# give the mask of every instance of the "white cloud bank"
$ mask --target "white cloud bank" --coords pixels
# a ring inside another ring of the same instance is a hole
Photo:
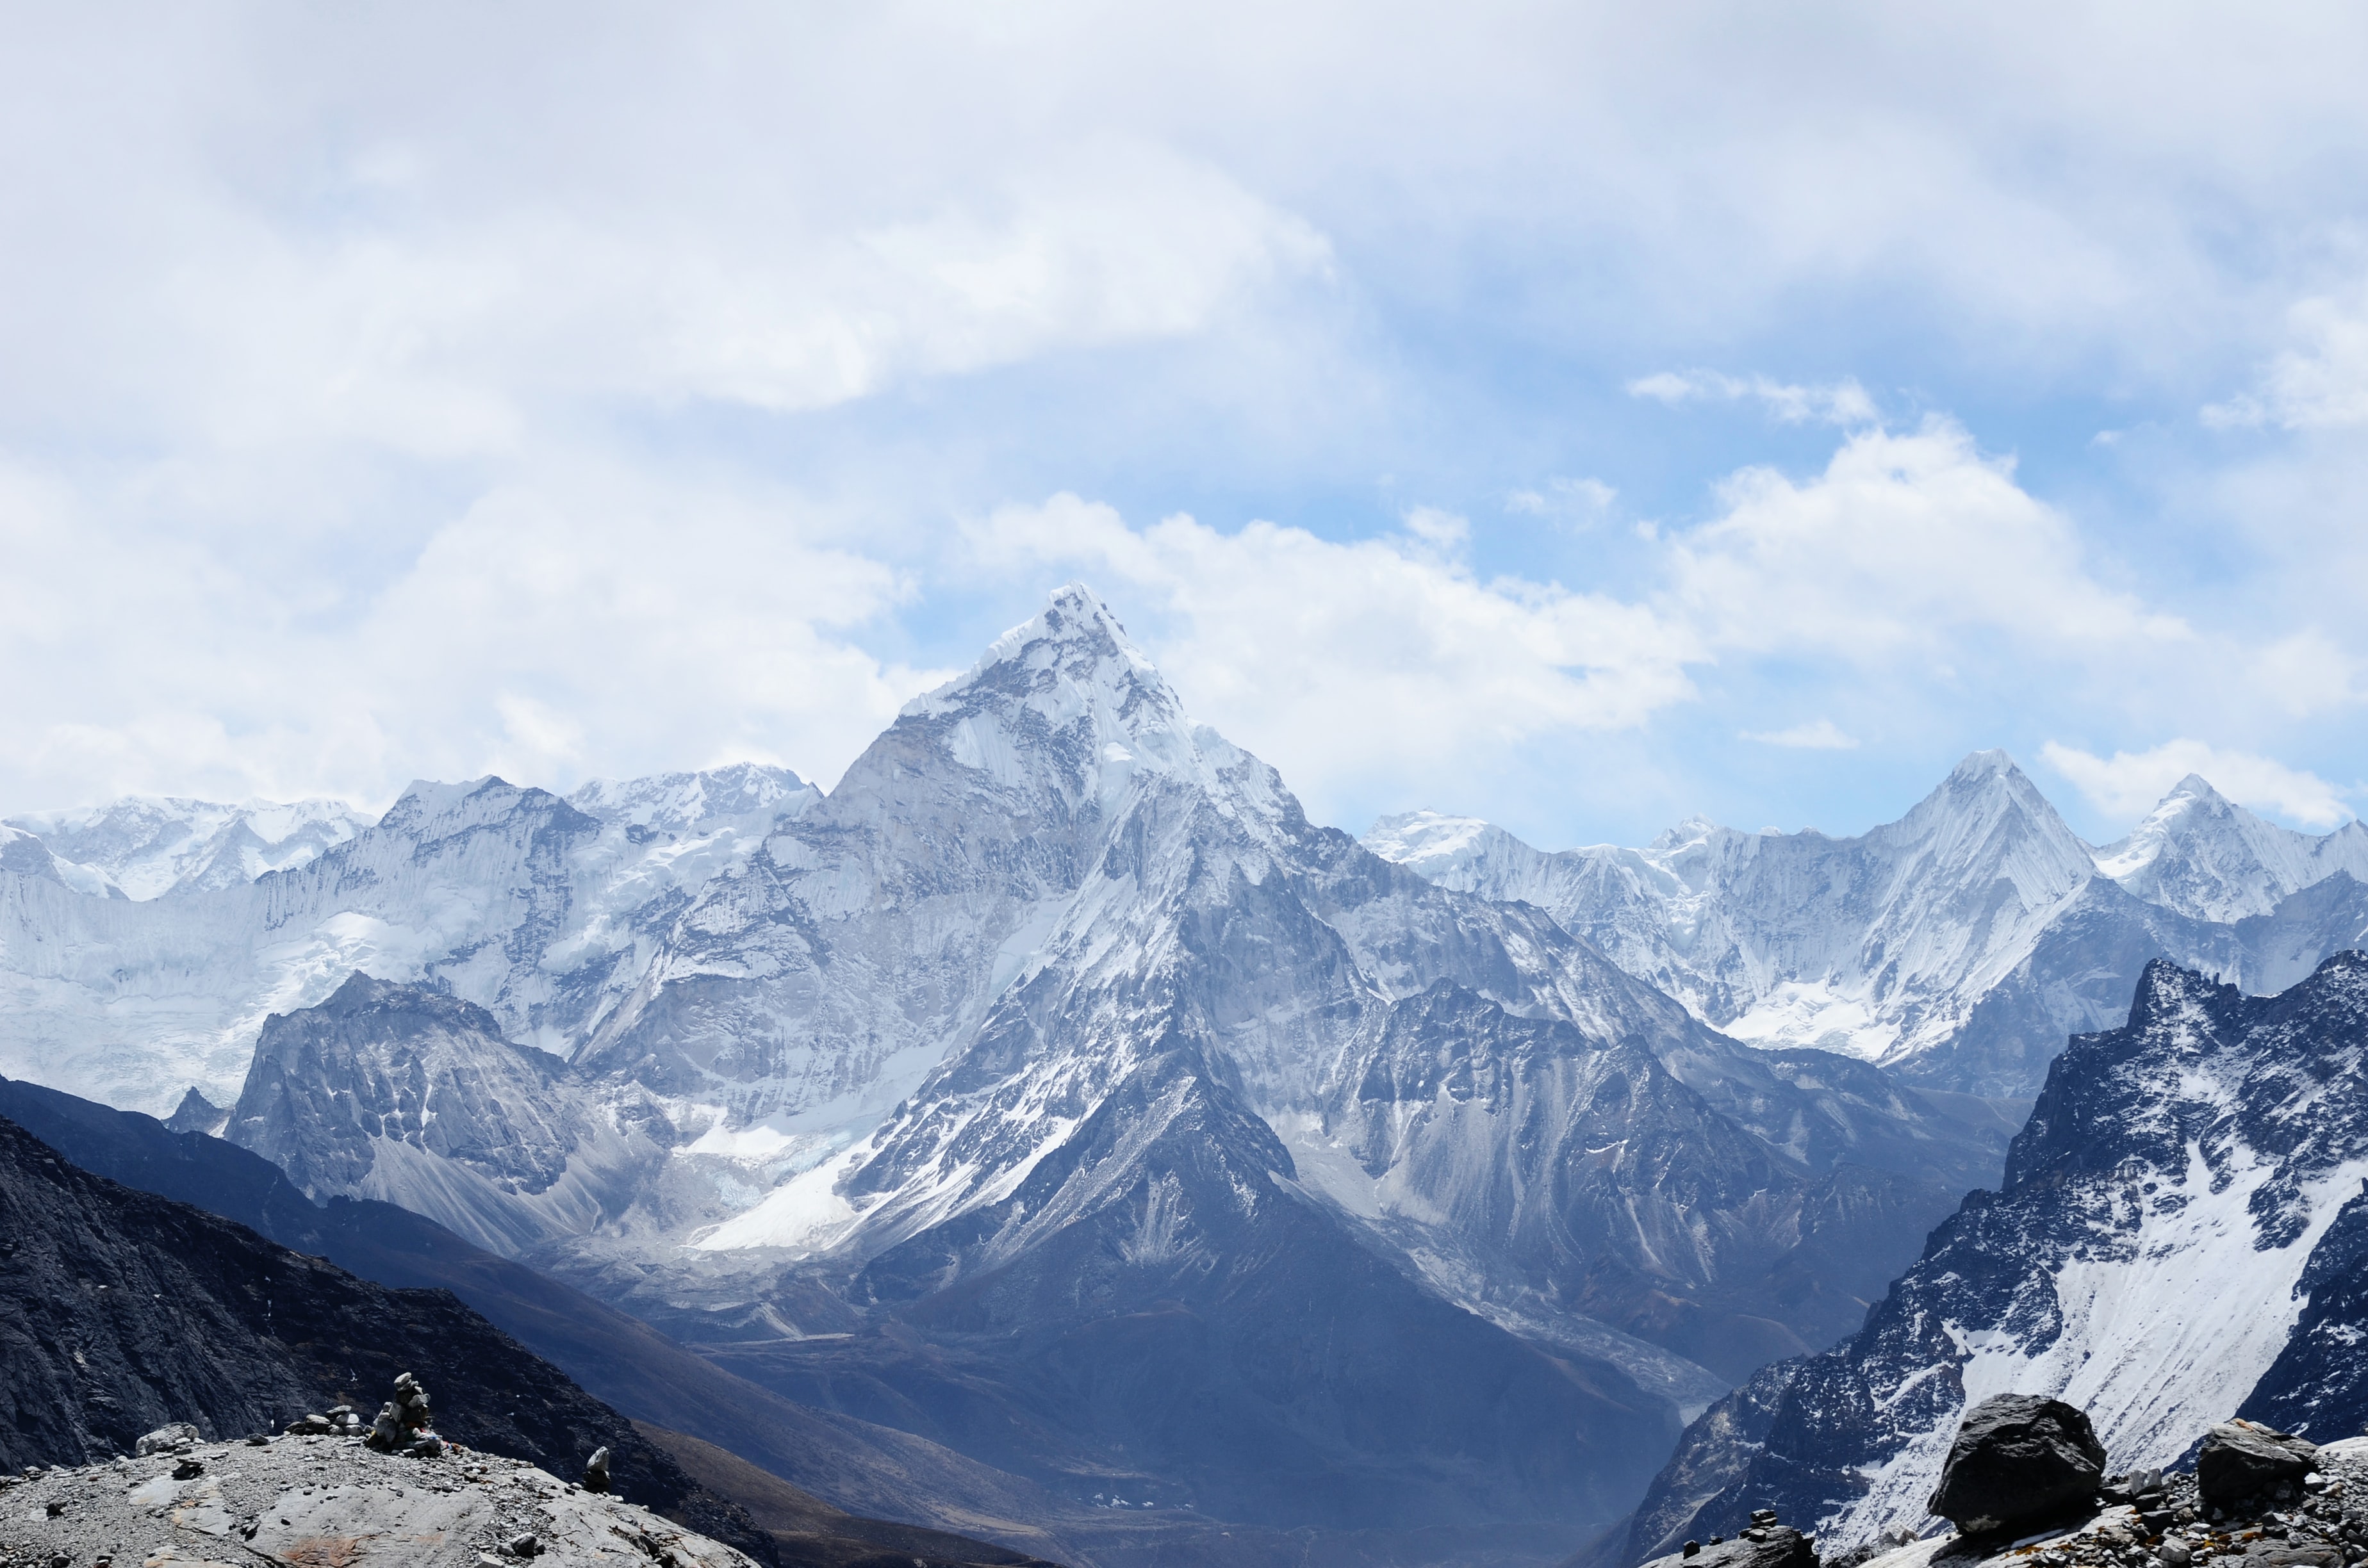
[[[2108,815],[2133,822],[2145,816],[2183,777],[2199,774],[2230,800],[2317,828],[2332,828],[2352,815],[2344,792],[2311,772],[2292,768],[2266,756],[2214,747],[2198,740],[2180,738],[2140,753],[2118,751],[2108,758],[2051,741],[2043,747],[2043,759]]]
[[[1786,424],[1818,423],[1854,426],[1876,424],[1879,415],[1873,401],[1854,379],[1821,385],[1787,384],[1764,376],[1739,378],[1714,371],[1699,369],[1687,372],[1659,372],[1629,381],[1625,389],[1631,396],[1660,402],[1673,407],[1694,402],[1730,402],[1748,400],[1760,403],[1773,418]]]
[[[2010,462],[1982,455],[1961,426],[1936,419],[1911,432],[1861,431],[1846,437],[1824,470],[1801,479],[1755,468],[1721,488],[1719,515],[1657,545],[1658,588],[1626,598],[1474,570],[1464,518],[1417,509],[1396,537],[1343,542],[1262,521],[1226,534],[1183,515],[1136,527],[1110,507],[1069,495],[990,513],[967,530],[981,561],[1006,571],[1076,572],[1152,625],[1151,644],[1195,711],[1281,767],[1319,808],[1351,778],[1386,774],[1429,790],[1514,756],[1520,744],[1548,734],[1629,730],[1696,698],[1704,671],[1776,660],[1862,689],[1944,692],[1978,663],[1989,680],[2061,682],[2070,671],[2123,689],[2152,688],[2236,662],[2274,663],[2280,649],[2236,646],[2102,581],[2068,519],[2017,485]],[[1798,749],[1853,749],[1861,740],[1825,719],[1746,738]],[[2285,791],[2276,809],[2316,822],[2327,796]],[[2299,699],[2309,708],[2349,702],[2348,690],[2319,684]]]
[[[1822,718],[1779,731],[1770,732],[1743,732],[1743,738],[1759,743],[1791,749],[1817,750],[1855,750],[1860,744],[1858,740],[1845,733],[1829,719]]]
[[[2273,425],[2290,430],[2341,429],[2368,425],[2368,287],[2350,298],[2315,296],[2298,302],[2289,313],[2290,335],[2301,344],[2280,353],[2267,367],[2257,388],[2224,403],[2208,405],[2202,411],[2205,424],[2220,427]]]

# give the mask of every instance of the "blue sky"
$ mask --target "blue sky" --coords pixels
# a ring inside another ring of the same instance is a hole
[[[1969,749],[2007,746],[2086,835],[2111,838],[2190,767],[2277,819],[2324,831],[2368,798],[2361,708],[2368,648],[2368,108],[2353,78],[2368,19],[2347,8],[1743,6],[820,6],[390,8],[315,14],[228,5],[22,14],[0,82],[0,811],[43,809],[131,792],[387,800],[407,778],[496,772],[547,785],[761,756],[829,781],[896,710],[1074,575],[1109,597],[1201,717],[1278,764],[1322,821],[1422,806],[1488,815],[1544,845],[1642,839],[1681,816],[1850,833],[1899,813]]]

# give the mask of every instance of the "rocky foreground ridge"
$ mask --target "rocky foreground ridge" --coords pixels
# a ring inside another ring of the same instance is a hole
[[[2106,1450],[2085,1411],[2043,1395],[2007,1394],[1982,1402],[1960,1424],[1928,1507],[1935,1526],[1922,1532],[1902,1526],[1887,1540],[1858,1543],[1822,1559],[1824,1568],[2347,1568],[2368,1558],[2368,1436],[2319,1445],[2240,1417],[2214,1425],[2192,1444],[2192,1470],[2145,1468],[2108,1476]],[[1653,1560],[1645,1568],[1820,1568],[1817,1542],[1762,1506],[1733,1539],[1715,1534]]]
[[[374,1563],[422,1568],[757,1568],[751,1557],[632,1502],[586,1490],[530,1464],[446,1442],[434,1456],[379,1452],[353,1436],[292,1435],[214,1443],[185,1442],[101,1463],[29,1470],[22,1478],[0,1477],[0,1563],[9,1568],[250,1568],[257,1562],[357,1568]]]

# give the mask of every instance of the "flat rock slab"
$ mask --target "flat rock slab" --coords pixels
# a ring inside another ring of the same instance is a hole
[[[1691,1556],[1675,1553],[1653,1561],[1645,1568],[1818,1568],[1813,1540],[1793,1528],[1779,1525],[1748,1529],[1743,1535],[1713,1544],[1704,1544]]]
[[[756,1568],[743,1553],[618,1498],[583,1492],[534,1467],[453,1445],[434,1460],[381,1454],[347,1437],[276,1437],[265,1445],[200,1444],[187,1451],[53,1471],[0,1488],[0,1558],[42,1562],[62,1553],[81,1568],[105,1554],[120,1568],[195,1568],[279,1562],[309,1568],[477,1568],[484,1557],[527,1568]],[[508,1556],[507,1542],[533,1535],[541,1550],[531,1560]],[[176,1481],[172,1471],[187,1458],[198,1460],[201,1473]]]

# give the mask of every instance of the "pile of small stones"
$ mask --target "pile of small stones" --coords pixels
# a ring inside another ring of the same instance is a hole
[[[432,1429],[428,1393],[411,1373],[405,1372],[396,1378],[394,1397],[382,1406],[366,1440],[372,1447],[385,1452],[400,1452],[429,1458],[442,1451],[443,1441]]]

